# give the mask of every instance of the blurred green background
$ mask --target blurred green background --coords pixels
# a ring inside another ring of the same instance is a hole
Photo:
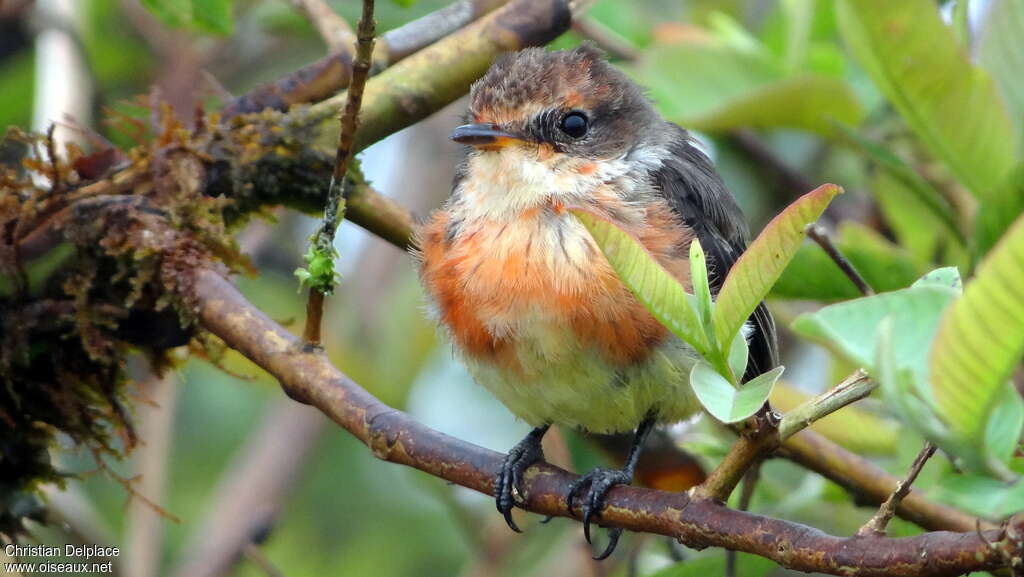
[[[553,47],[569,47],[590,36],[612,50],[610,57],[646,86],[664,115],[696,131],[746,211],[754,231],[798,195],[826,181],[848,189],[826,216],[841,246],[878,290],[902,287],[936,265],[953,264],[969,271],[1024,203],[1012,200],[995,208],[979,208],[977,198],[1008,187],[1024,199],[1019,164],[1024,108],[1024,1],[907,2],[889,40],[871,37],[871,23],[828,0],[599,0],[589,11],[586,27],[563,35]],[[191,359],[162,383],[139,383],[137,413],[145,445],[124,463],[109,463],[143,496],[167,512],[161,516],[71,447],[54,452],[67,470],[82,474],[51,500],[67,525],[35,530],[40,542],[101,541],[121,546],[121,575],[266,575],[268,561],[289,577],[315,576],[526,575],[713,575],[722,573],[722,551],[689,552],[652,536],[629,536],[609,563],[592,564],[577,522],[527,523],[525,536],[508,532],[488,499],[408,469],[376,461],[366,448],[315,412],[285,399],[274,381],[235,354],[211,361]],[[200,104],[213,111],[222,101],[323,56],[326,47],[306,19],[287,0],[235,0],[226,16],[193,23],[174,15],[175,2],[80,0],[62,17],[43,9],[55,2],[0,1],[0,124],[33,128],[33,113],[44,107],[40,91],[61,91],[85,113],[66,123],[88,127],[125,149],[137,142],[128,117],[147,121],[146,96],[155,92],[187,120]],[[445,432],[503,452],[528,430],[467,377],[423,315],[422,298],[407,256],[347,223],[338,239],[343,286],[328,306],[327,350],[337,365],[376,396]],[[363,166],[375,186],[423,216],[446,197],[459,150],[445,138],[466,104],[462,101],[363,153]],[[314,220],[281,210],[241,231],[240,242],[262,273],[240,283],[247,295],[271,316],[298,331],[304,304],[293,275]],[[871,513],[834,484],[782,460],[767,463],[751,504],[754,511],[810,524],[834,534],[852,534]],[[923,442],[870,400],[822,422],[818,430],[897,473],[903,471]],[[771,304],[781,326],[814,304],[857,295],[823,255],[806,247],[777,287]],[[935,460],[916,484],[930,496],[995,518],[1024,507],[1020,493],[989,491],[989,480],[953,474],[945,460]],[[849,370],[822,350],[782,335],[789,386],[776,393],[782,409],[832,384]],[[50,29],[71,30],[85,82],[43,82],[40,41]],[[194,564],[252,516],[262,518],[256,546],[218,571]],[[706,419],[673,428],[677,440],[709,465],[724,453],[731,439]],[[397,27],[447,4],[439,0],[380,1],[377,10],[379,31]],[[603,458],[570,430],[561,439],[580,469]],[[769,562],[740,556],[740,575],[784,575]],[[329,2],[350,23],[358,18],[359,1]],[[912,534],[918,529],[897,521],[893,534]],[[689,562],[669,567],[682,554]]]

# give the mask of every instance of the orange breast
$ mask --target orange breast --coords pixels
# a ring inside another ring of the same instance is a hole
[[[597,348],[612,365],[623,365],[638,362],[667,337],[667,332],[623,286],[589,236],[571,239],[549,228],[553,218],[573,219],[569,214],[554,216],[538,209],[525,212],[516,222],[464,224],[461,234],[446,238],[450,215],[440,210],[419,231],[422,281],[429,296],[437,307],[441,322],[448,328],[456,346],[472,358],[493,362],[512,370],[519,369],[515,348],[531,322],[547,322],[584,346]],[[665,205],[660,204],[647,208],[644,228],[634,233],[655,257],[689,287],[688,265],[683,257],[691,235]]]

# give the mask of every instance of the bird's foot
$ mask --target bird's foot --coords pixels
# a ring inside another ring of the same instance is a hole
[[[587,542],[591,544],[590,527],[591,518],[599,517],[604,504],[605,495],[614,485],[629,485],[632,481],[632,477],[627,471],[611,469],[599,468],[591,471],[575,480],[570,487],[566,497],[568,507],[571,513],[578,498],[582,504],[584,533]],[[613,552],[622,533],[622,528],[609,528],[609,543],[603,552],[593,559],[600,560],[605,559]],[[589,487],[584,497],[584,490]]]
[[[495,491],[496,508],[503,516],[509,527],[516,532],[522,532],[514,522],[511,513],[517,499],[521,499],[523,475],[530,465],[544,458],[541,443],[542,432],[538,435],[536,429],[511,449],[505,459],[495,482]]]

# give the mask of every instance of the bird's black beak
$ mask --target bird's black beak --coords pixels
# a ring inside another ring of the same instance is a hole
[[[454,141],[479,148],[492,149],[498,149],[525,140],[522,136],[503,130],[499,125],[492,123],[475,123],[459,126],[453,131],[450,137]]]

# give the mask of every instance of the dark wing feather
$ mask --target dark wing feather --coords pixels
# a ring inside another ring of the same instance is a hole
[[[747,246],[748,232],[742,211],[706,156],[693,145],[687,132],[673,125],[679,136],[669,146],[670,154],[652,175],[655,187],[662,193],[687,226],[694,230],[709,260],[709,283],[714,294],[719,291],[728,272]],[[774,321],[762,301],[749,319],[754,329],[750,339],[750,354],[744,382],[777,366],[779,362]]]

